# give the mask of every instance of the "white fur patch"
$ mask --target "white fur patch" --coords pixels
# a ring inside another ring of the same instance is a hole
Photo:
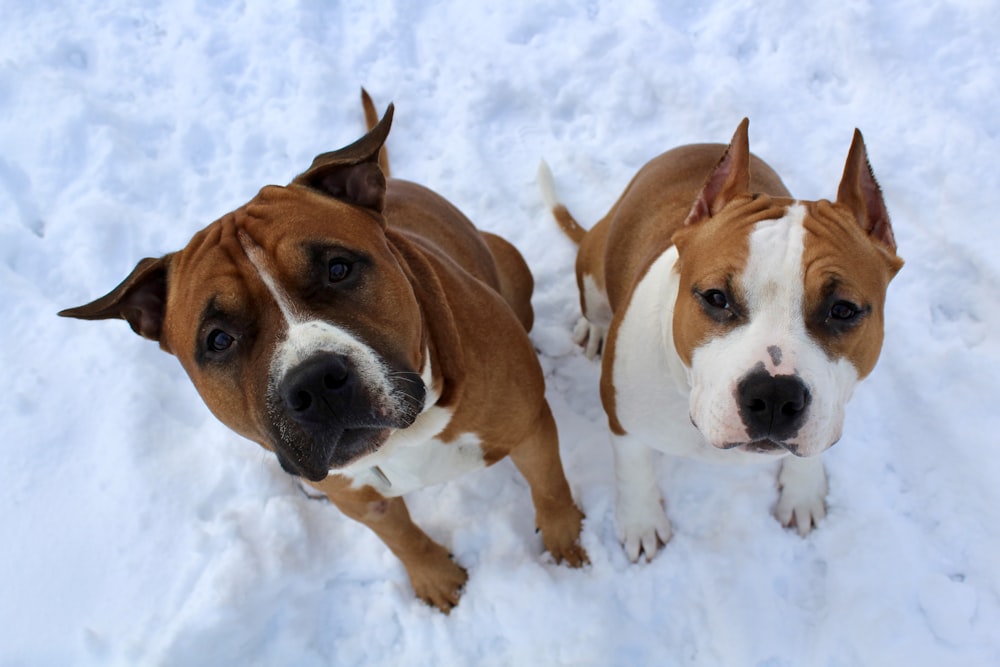
[[[537,180],[543,200],[550,210],[555,208],[559,203],[554,182],[554,178],[550,168],[544,159],[540,161],[537,173]]]
[[[665,512],[662,498],[657,482],[656,468],[653,459],[653,452],[634,435],[612,436],[617,484],[617,493],[615,510],[617,535],[630,559],[635,563],[643,552],[648,561],[654,557],[660,545],[665,545],[672,537],[672,526]]]
[[[361,384],[367,388],[373,397],[377,396],[389,400],[394,392],[388,376],[390,372],[373,349],[359,340],[346,330],[322,320],[310,320],[301,322],[292,321],[285,337],[279,344],[272,359],[270,374],[272,385],[277,386],[288,372],[303,361],[320,352],[327,352],[342,355],[350,360]]]
[[[736,396],[737,384],[743,376],[761,365],[772,375],[796,375],[805,383],[811,397],[805,420],[797,435],[787,442],[798,446],[798,454],[804,456],[819,454],[840,438],[845,406],[857,381],[857,374],[850,362],[844,359],[831,361],[819,345],[808,335],[803,317],[804,289],[802,259],[805,231],[803,224],[806,207],[794,203],[783,217],[759,222],[749,236],[750,250],[745,271],[738,279],[744,295],[743,316],[749,320],[724,336],[713,339],[694,351],[689,375],[691,382],[691,416],[709,442],[718,447],[750,440],[741,418]]]
[[[241,231],[237,235],[242,248],[261,279],[275,300],[288,326],[297,320],[291,301],[285,292],[277,284],[268,267],[269,262],[262,248],[245,232]]]
[[[775,516],[786,527],[794,524],[799,534],[804,536],[825,517],[826,511],[825,499],[828,491],[827,480],[821,457],[806,458],[786,457],[783,461],[778,477],[779,486],[781,490],[775,510]]]
[[[593,277],[585,274],[583,278],[584,316],[580,318],[575,327],[573,335],[574,342],[584,347],[585,356],[589,359],[593,359],[602,351],[612,317],[612,312],[605,292],[599,289]]]
[[[268,260],[262,248],[246,234],[240,231],[239,238],[242,247],[281,311],[287,327],[284,339],[277,345],[270,367],[270,381],[272,388],[281,382],[287,372],[306,359],[319,352],[329,352],[342,355],[351,360],[362,384],[371,389],[374,395],[388,398],[392,393],[392,386],[388,379],[388,370],[374,351],[345,329],[319,319],[307,319],[298,315],[291,300],[282,288],[278,285],[269,269]]]
[[[656,259],[636,287],[618,329],[613,368],[617,416],[624,429],[650,447],[675,455],[724,463],[742,463],[761,460],[773,460],[774,456],[738,451],[723,451],[710,446],[688,418],[690,412],[688,373],[676,351],[672,331],[673,313],[679,286],[679,275],[676,269],[678,251],[672,246]]]

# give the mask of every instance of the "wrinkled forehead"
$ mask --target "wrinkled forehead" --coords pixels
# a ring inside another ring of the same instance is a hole
[[[806,211],[802,204],[794,203],[785,208],[784,215],[755,223],[749,236],[746,263],[739,279],[739,284],[749,307],[755,309],[767,304],[791,308],[800,306],[803,268],[802,262],[805,239],[805,229],[803,223]]]
[[[167,312],[164,335],[169,339],[171,348],[181,358],[198,334],[200,324],[207,319],[223,317],[240,320],[250,320],[249,304],[261,303],[267,296],[265,287],[240,242],[240,227],[235,211],[214,222],[196,234],[184,249],[175,254],[171,264],[168,281]]]
[[[760,260],[760,256],[783,251],[778,247],[782,242],[778,230],[788,227],[786,219],[794,201],[782,198],[768,198],[765,206],[750,201],[745,206],[724,210],[718,215],[692,229],[682,231],[675,237],[682,260],[682,268],[696,288],[725,285],[735,288],[740,287],[751,259],[751,250],[755,253],[755,260]],[[749,207],[754,208],[751,215],[744,214]]]
[[[272,270],[287,273],[301,268],[301,264],[310,260],[310,252],[321,246],[333,246],[364,253],[375,253],[383,250],[385,245],[383,235],[372,232],[378,227],[371,217],[344,203],[297,186],[266,186],[249,203],[217,220],[195,235],[186,247],[178,253],[172,271],[185,283],[201,278],[254,274],[248,248],[258,248]]]
[[[206,313],[225,314],[233,318],[246,317],[265,309],[266,304],[282,305],[275,300],[276,285],[282,285],[282,294],[295,293],[313,279],[318,259],[326,253],[342,251],[358,256],[370,257],[387,251],[383,235],[371,232],[377,227],[368,216],[342,203],[302,189],[267,186],[249,203],[217,220],[196,234],[184,249],[175,254],[170,270],[168,300],[169,336],[185,336],[194,325],[193,319],[205,319]]]
[[[823,200],[817,202],[775,199],[770,206],[752,217],[728,219],[724,216],[708,221],[692,242],[686,242],[683,232],[678,243],[683,262],[682,267],[695,287],[725,285],[751,299],[772,302],[780,292],[792,296],[794,285],[813,293],[828,290],[834,285],[873,295],[883,292],[889,278],[886,261],[851,214],[842,207]]]
[[[871,240],[861,225],[845,207],[824,200],[813,202],[804,202],[805,215],[803,219],[804,239],[802,254],[803,277],[808,288],[817,289],[821,286],[835,285],[866,296],[866,300],[877,301],[884,297],[885,290],[892,275],[888,258]]]

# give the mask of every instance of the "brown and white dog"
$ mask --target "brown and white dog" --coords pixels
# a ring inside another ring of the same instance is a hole
[[[825,515],[826,475],[819,455],[841,438],[845,406],[857,382],[872,372],[883,341],[883,306],[888,283],[901,266],[883,197],[869,166],[861,133],[856,130],[836,202],[794,200],[774,171],[748,150],[747,120],[741,122],[729,146],[706,144],[682,146],[655,158],[640,170],[607,215],[586,232],[556,199],[550,171],[543,163],[539,179],[546,200],[567,235],[579,244],[576,271],[583,315],[574,334],[589,358],[602,353],[600,392],[612,436],[617,482],[616,517],[619,537],[633,562],[644,552],[648,560],[671,536],[652,459],[652,450],[718,462],[770,461],[784,456],[778,478],[781,489],[775,512],[779,520],[805,534]]]
[[[532,276],[517,249],[499,237],[479,230],[449,202],[421,185],[388,178],[383,146],[391,125],[392,105],[379,123],[368,95],[362,95],[370,132],[348,147],[316,157],[311,167],[285,187],[267,185],[248,203],[199,231],[184,249],[157,259],[144,259],[109,295],[59,314],[84,319],[125,318],[136,332],[177,356],[210,410],[232,430],[274,452],[283,469],[308,481],[350,517],[368,525],[403,562],[417,596],[446,612],[457,603],[467,572],[410,520],[402,494],[494,463],[509,455],[529,484],[543,543],[554,559],[577,567],[588,560],[578,541],[583,516],[573,502],[560,460],[556,427],[544,394],[544,379],[530,339]]]

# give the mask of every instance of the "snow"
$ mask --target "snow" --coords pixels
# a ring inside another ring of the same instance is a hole
[[[996,213],[1000,208],[1000,47],[994,36],[999,7],[985,0],[925,3],[714,0],[466,3],[344,2],[8,2],[0,28],[0,371],[6,394],[0,405],[3,463],[0,469],[0,665],[886,665],[1000,665],[1000,363]],[[509,462],[408,496],[414,518],[471,572],[461,604],[447,617],[415,601],[401,565],[368,530],[304,494],[267,453],[226,430],[208,413],[176,361],[117,322],[87,323],[56,318],[55,312],[104,294],[140,259],[180,248],[198,228],[248,200],[265,183],[286,183],[318,153],[347,144],[362,132],[361,85],[398,110],[388,144],[395,174],[434,187],[484,227],[518,244],[536,275],[535,331],[571,485],[587,516],[582,539],[593,564],[579,572],[555,565],[541,552],[527,487]],[[885,348],[879,365],[849,405],[845,438],[827,454],[829,517],[804,540],[769,515],[776,498],[773,466],[740,468],[661,460],[657,469],[675,531],[672,542],[650,563],[630,564],[614,536],[611,457],[597,391],[598,370],[570,341],[578,307],[572,270],[574,250],[543,207],[534,174],[544,156],[566,205],[587,225],[600,218],[641,164],[671,146],[694,141],[726,142],[742,116],[750,117],[751,148],[771,163],[799,198],[833,197],[855,126],[862,128],[907,264],[889,289]]]

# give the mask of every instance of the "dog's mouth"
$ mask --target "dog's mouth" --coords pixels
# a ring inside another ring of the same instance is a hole
[[[279,463],[285,471],[314,482],[322,481],[333,471],[344,467],[355,461],[371,454],[378,450],[395,429],[387,427],[362,427],[345,429],[328,437],[314,438],[307,442],[297,439],[274,448]]]
[[[409,369],[399,369],[389,372],[376,367],[385,377],[372,379],[371,370],[348,355],[321,350],[299,363],[272,384],[268,393],[268,417],[273,447],[284,470],[314,482],[321,481],[329,474],[377,451],[395,430],[410,427],[422,410],[427,389],[421,377]]]
[[[790,453],[795,454],[799,446],[791,443],[784,443],[769,439],[760,439],[747,442],[729,443],[722,448],[728,450],[734,449],[740,451],[749,453],[778,454]]]
[[[786,453],[791,453],[797,456],[798,445],[778,441],[768,438],[761,438],[753,440],[747,441],[732,442],[714,446],[726,451],[731,450],[735,450],[747,453],[769,454],[778,455]],[[693,415],[689,413],[689,418],[692,425],[700,431],[698,424],[695,420]]]

